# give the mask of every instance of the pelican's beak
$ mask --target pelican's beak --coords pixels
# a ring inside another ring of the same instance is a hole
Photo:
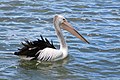
[[[75,36],[85,42],[89,44],[89,42],[80,34],[69,24],[65,19],[64,21],[61,25],[61,29],[62,27],[63,29],[68,31]]]

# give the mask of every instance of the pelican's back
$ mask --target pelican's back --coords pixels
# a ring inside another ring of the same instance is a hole
[[[26,40],[25,43],[22,43],[23,47],[20,49],[18,49],[18,51],[14,53],[15,55],[22,56],[31,57],[35,57],[37,52],[40,50],[42,50],[46,48],[51,48],[56,49],[53,44],[51,40],[51,44],[46,38],[44,40],[42,36],[40,37],[42,38],[35,41],[30,41]]]

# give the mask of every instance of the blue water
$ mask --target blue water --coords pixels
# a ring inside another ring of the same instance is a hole
[[[0,0],[0,80],[120,80],[120,1],[118,0],[62,0],[43,0],[45,1],[37,0]],[[69,56],[65,59],[61,61],[56,62],[47,64],[38,64],[38,66],[36,61],[25,61],[14,55],[12,54],[18,49],[16,48],[22,47],[21,42],[25,40],[25,38],[32,40],[37,40],[35,39],[40,37],[38,36],[41,34],[50,40],[53,40],[54,44],[58,49],[59,47],[59,43],[57,39],[53,25],[53,18],[55,14],[60,14],[66,17],[66,18],[71,24],[80,33],[91,43],[87,44],[78,39],[69,33],[65,31],[63,31],[68,45],[69,47]]]

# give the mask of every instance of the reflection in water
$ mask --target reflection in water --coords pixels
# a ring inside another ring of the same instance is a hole
[[[18,69],[20,69],[19,73],[22,73],[22,75],[26,75],[30,77],[31,75],[32,79],[37,78],[35,79],[40,79],[47,78],[48,80],[51,79],[58,79],[60,77],[64,79],[66,74],[66,77],[68,74],[68,76],[72,75],[71,69],[70,71],[69,69],[66,65],[70,63],[71,61],[69,55],[68,57],[63,60],[62,60],[55,62],[46,62],[42,63],[35,61],[30,61],[20,60],[19,62]]]
[[[67,64],[69,60],[69,57],[68,57],[63,60],[58,61],[54,62],[40,62],[35,60],[33,61],[20,60],[19,62],[19,66],[22,68],[27,69],[39,69],[37,70],[42,69],[43,69],[43,70],[47,68],[47,69],[51,69],[57,67],[63,66]]]

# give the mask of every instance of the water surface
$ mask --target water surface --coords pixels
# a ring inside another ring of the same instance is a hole
[[[45,1],[37,0],[0,0],[0,79],[5,80],[120,80],[120,1],[118,0],[62,0],[43,0]],[[42,34],[43,36],[48,38],[49,40],[53,40],[54,44],[57,48],[59,47],[59,43],[57,39],[53,25],[52,20],[55,14],[60,14],[66,17],[67,19],[78,31],[80,33],[91,43],[87,44],[74,37],[74,36],[69,33],[65,31],[63,31],[69,48],[69,57],[64,60],[53,63],[46,64],[42,64],[36,65],[38,64],[34,61],[28,61],[20,60],[20,58],[12,54],[17,50],[18,47],[22,47],[21,42],[26,38],[31,40],[35,40],[37,38]]]

